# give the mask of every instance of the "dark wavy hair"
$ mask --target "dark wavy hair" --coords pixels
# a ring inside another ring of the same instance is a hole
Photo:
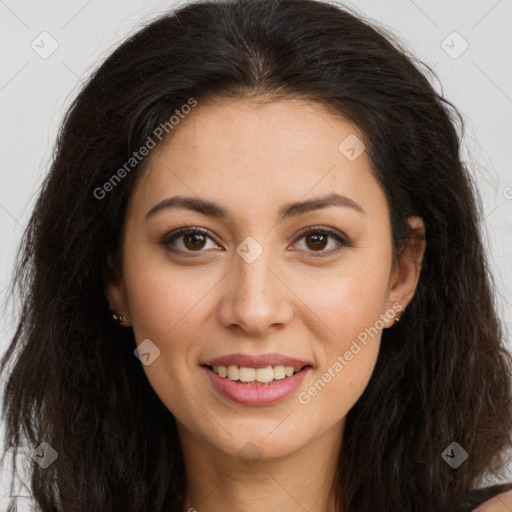
[[[127,202],[147,157],[101,199],[93,192],[112,177],[157,128],[192,97],[199,102],[217,98],[304,99],[319,103],[356,124],[362,131],[373,172],[389,202],[394,250],[397,255],[409,236],[406,219],[414,214],[423,217],[426,228],[426,248],[417,290],[400,323],[384,331],[376,368],[362,396],[348,413],[334,486],[340,511],[435,511],[456,505],[485,478],[502,474],[512,426],[510,354],[505,350],[492,281],[482,243],[480,199],[459,152],[464,129],[462,116],[429,82],[430,69],[415,60],[391,35],[338,5],[312,0],[230,0],[189,3],[152,21],[120,45],[91,76],[65,114],[49,173],[44,181],[20,247],[10,293],[20,295],[22,306],[15,333],[1,362],[4,374],[10,364],[2,411],[6,420],[6,451],[48,442],[59,456],[46,470],[32,462],[29,467],[31,493],[42,511],[181,511],[184,505],[186,478],[174,417],[158,398],[133,352],[136,346],[132,330],[123,328],[113,321],[105,294],[107,278],[118,266]],[[454,471],[440,456],[454,440],[469,453],[468,461]]]

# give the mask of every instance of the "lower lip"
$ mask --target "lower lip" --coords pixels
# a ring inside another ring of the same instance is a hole
[[[225,377],[221,377],[208,367],[202,366],[217,391],[225,397],[236,403],[245,405],[260,406],[273,404],[283,400],[294,392],[301,384],[312,368],[308,366],[292,376],[277,381],[267,385],[263,384],[255,385],[236,382]]]

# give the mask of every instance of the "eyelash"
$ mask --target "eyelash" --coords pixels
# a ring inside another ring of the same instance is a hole
[[[337,253],[345,247],[353,247],[352,243],[333,230],[319,226],[313,226],[306,229],[299,234],[297,240],[299,240],[308,235],[317,234],[327,235],[338,242],[338,247],[329,251],[306,251],[310,252],[312,257],[321,258],[330,256]],[[189,234],[197,234],[209,237],[211,239],[216,243],[215,237],[207,230],[203,228],[189,226],[177,230],[170,233],[165,236],[160,243],[167,249],[175,253],[183,254],[186,253],[196,253],[205,252],[201,250],[195,251],[184,251],[180,249],[175,249],[171,247],[171,243],[183,236]]]

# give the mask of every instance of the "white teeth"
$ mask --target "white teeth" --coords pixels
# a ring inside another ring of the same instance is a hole
[[[262,383],[266,383],[271,382],[274,378],[274,374],[273,370],[271,366],[268,366],[268,367],[256,369],[255,374],[255,380]]]
[[[256,371],[254,368],[240,367],[239,374],[239,380],[242,382],[253,382],[255,379],[256,375]]]
[[[230,365],[227,369],[227,378],[229,378],[231,380],[238,380],[239,378],[239,367],[234,365]]]
[[[276,365],[278,366],[274,366],[273,369],[274,380],[280,380],[286,377],[285,367],[282,365]]]
[[[262,368],[239,367],[235,365],[225,366],[220,365],[213,367],[213,371],[222,377],[226,377],[233,381],[240,381],[246,383],[258,382],[264,384],[270,383],[275,380],[280,380],[293,375],[302,369],[301,367],[285,366],[283,365],[269,366]]]

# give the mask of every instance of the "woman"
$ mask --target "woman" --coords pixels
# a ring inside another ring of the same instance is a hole
[[[2,364],[12,363],[4,396],[8,446],[32,446],[31,489],[41,511],[307,511],[314,512],[502,510],[512,484],[478,489],[486,476],[499,476],[510,441],[510,356],[505,350],[478,226],[475,190],[460,157],[452,105],[438,95],[407,54],[381,32],[341,8],[314,0],[238,1],[192,3],[149,24],[120,46],[91,77],[68,112],[58,141],[56,154],[25,235],[16,276],[25,301],[18,328]]]

